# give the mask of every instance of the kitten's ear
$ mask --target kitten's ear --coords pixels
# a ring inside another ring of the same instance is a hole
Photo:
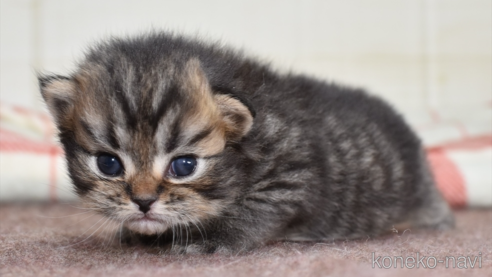
[[[224,94],[218,94],[214,95],[215,102],[216,102],[223,117],[223,120],[226,126],[226,135],[229,140],[236,141],[240,140],[244,136],[249,132],[252,126],[253,122],[253,116],[247,106],[246,106],[239,100],[231,96]]]
[[[200,63],[197,59],[192,59],[186,63],[187,79],[187,85],[191,86],[192,91],[199,92],[192,95],[199,96],[195,98],[195,102],[203,114],[216,114],[217,107],[225,127],[225,131],[226,139],[234,141],[238,141],[250,131],[253,123],[253,116],[252,112],[242,101],[230,94],[215,94],[213,93],[207,78],[205,74],[201,68]]]
[[[56,122],[59,127],[68,119],[70,118],[73,110],[73,103],[75,92],[75,84],[70,78],[62,76],[56,75],[45,75],[43,76],[39,76],[38,78],[40,89],[42,96],[47,105],[50,112],[54,118]]]

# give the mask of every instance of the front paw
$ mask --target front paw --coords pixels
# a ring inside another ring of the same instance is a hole
[[[247,251],[251,249],[251,247],[239,246],[234,246],[223,243],[212,241],[206,241],[202,242],[198,242],[187,245],[174,245],[169,249],[168,253],[173,254],[214,254],[214,253],[226,255],[236,254]]]
[[[166,252],[166,253],[171,254],[209,254],[216,253],[217,251],[220,247],[216,244],[215,244],[208,242],[202,242],[198,243],[193,243],[186,245],[175,245],[169,246],[169,247]]]

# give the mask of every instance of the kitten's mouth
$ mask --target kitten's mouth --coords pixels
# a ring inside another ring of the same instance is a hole
[[[155,234],[161,233],[167,230],[169,226],[167,223],[146,214],[140,217],[129,220],[125,224],[129,229],[139,233],[150,235]]]
[[[143,222],[150,221],[157,222],[159,221],[155,219],[150,216],[146,215],[143,216],[143,217],[135,219],[135,220],[132,221],[137,222]]]

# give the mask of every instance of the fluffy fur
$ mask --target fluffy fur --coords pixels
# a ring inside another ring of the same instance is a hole
[[[70,174],[77,192],[88,206],[125,225],[129,236],[144,241],[157,239],[169,241],[174,252],[235,252],[249,250],[270,240],[321,240],[373,236],[389,230],[395,224],[408,223],[414,226],[445,229],[453,225],[452,214],[435,187],[419,140],[398,114],[383,101],[360,90],[325,83],[305,76],[275,73],[266,66],[221,46],[163,33],[155,33],[126,39],[111,39],[94,46],[70,76],[40,76],[41,92],[59,128],[59,136],[65,150]],[[197,156],[198,164],[194,174],[183,178],[175,178],[167,174],[171,159],[185,155]],[[96,158],[101,152],[118,156],[124,167],[123,175],[107,177],[97,169]],[[139,211],[135,199],[157,198],[147,214]],[[186,242],[175,238],[182,236],[186,229]]]

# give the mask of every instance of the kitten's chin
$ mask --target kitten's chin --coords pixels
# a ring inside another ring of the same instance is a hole
[[[125,223],[125,226],[132,231],[142,234],[146,235],[150,235],[162,233],[168,229],[168,225],[162,222],[154,220],[145,220],[140,219],[136,220],[133,220]]]

